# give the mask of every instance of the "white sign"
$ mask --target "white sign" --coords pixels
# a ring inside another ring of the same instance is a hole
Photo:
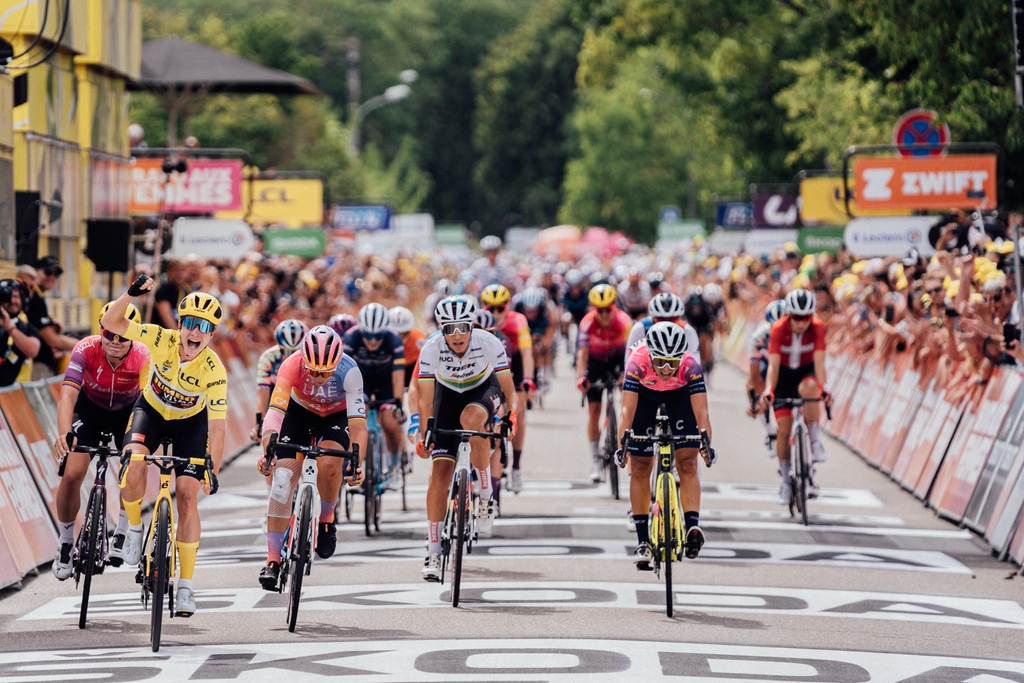
[[[395,255],[401,252],[410,253],[430,250],[433,246],[435,226],[433,215],[425,213],[395,215],[391,217],[391,226],[389,230],[361,231],[356,233],[357,251],[361,254]]]
[[[779,250],[787,242],[795,242],[797,238],[797,229],[772,229],[754,229],[749,232],[744,243],[744,251],[749,254],[757,256],[769,256]]]
[[[167,255],[181,258],[193,255],[202,258],[225,259],[237,261],[254,248],[255,240],[251,227],[242,220],[230,220],[179,218],[172,226],[172,246]]]
[[[517,227],[507,229],[505,236],[505,246],[508,251],[520,254],[528,254],[532,246],[535,242],[540,231],[540,228],[525,228]]]
[[[938,219],[934,216],[905,216],[901,217],[869,217],[853,219],[845,228],[843,240],[850,252],[862,258],[901,256],[907,253],[912,247],[917,249],[923,257],[927,258],[936,252],[928,240],[928,230]]]
[[[716,230],[711,234],[707,240],[707,245],[710,253],[717,255],[722,255],[737,254],[744,250],[749,231],[723,230]]]

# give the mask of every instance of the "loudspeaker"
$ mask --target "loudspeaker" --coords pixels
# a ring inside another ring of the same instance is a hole
[[[97,272],[127,272],[129,268],[129,250],[131,235],[131,224],[125,220],[113,220],[91,219],[87,221],[87,238],[86,255],[94,264]]]
[[[38,233],[40,225],[40,192],[15,192],[16,248],[16,264],[34,264],[38,258]]]

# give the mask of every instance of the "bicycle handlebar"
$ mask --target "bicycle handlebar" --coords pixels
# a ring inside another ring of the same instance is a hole
[[[317,445],[307,445],[279,442],[277,433],[273,433],[269,439],[266,452],[268,458],[276,458],[278,451],[286,451],[301,454],[305,457],[315,459],[322,456],[331,457],[343,458],[343,476],[353,476],[359,460],[359,443],[351,443],[351,450],[333,449],[322,448]]]
[[[76,436],[73,432],[68,432],[65,436],[66,443],[70,451],[84,453],[93,456],[97,456],[103,458],[120,455],[120,451],[115,447],[105,445],[96,447],[81,445],[73,447],[73,443]],[[113,434],[101,432],[100,438],[107,437],[108,444],[113,438]]]
[[[460,437],[460,439],[467,439],[471,437],[477,437],[491,439],[492,448],[497,440],[507,438],[508,432],[510,428],[510,423],[507,413],[501,421],[500,432],[488,431],[479,431],[460,429],[451,430],[435,428],[435,417],[428,418],[424,441],[425,445],[429,446],[433,446],[433,437],[436,435],[447,435]]]
[[[701,429],[699,436],[690,435],[677,437],[670,432],[653,435],[636,435],[630,428],[624,431],[621,443],[622,450],[627,450],[632,442],[641,443],[668,443],[672,445],[681,442],[698,444],[698,450],[703,453],[706,466],[709,467],[715,462],[716,458],[712,456],[713,450],[710,445],[710,441],[706,430]]]
[[[805,403],[824,402],[826,411],[827,419],[831,421],[832,419],[831,408],[830,403],[820,396],[819,398],[778,398],[774,399],[774,404],[786,407],[802,407]]]
[[[603,391],[610,391],[614,389],[621,389],[622,381],[623,380],[609,376],[603,379],[592,382],[589,388],[594,388]],[[584,393],[581,397],[581,407],[585,406],[587,401],[587,397]]]

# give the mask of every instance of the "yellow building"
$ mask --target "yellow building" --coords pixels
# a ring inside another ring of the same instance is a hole
[[[12,44],[16,58],[10,63],[12,98],[0,96],[0,199],[2,203],[4,140],[13,131],[14,190],[19,193],[37,193],[41,203],[37,256],[55,254],[65,270],[56,291],[48,295],[51,316],[73,332],[91,329],[91,299],[106,296],[106,278],[98,279],[83,252],[86,245],[86,221],[93,219],[127,219],[129,198],[128,99],[125,81],[139,76],[141,56],[141,0],[0,0],[0,37]],[[50,208],[60,201],[59,219],[52,221]]]
[[[13,81],[6,69],[0,68],[0,278],[13,276],[14,265],[15,209],[13,154],[14,156],[12,119],[13,111]]]

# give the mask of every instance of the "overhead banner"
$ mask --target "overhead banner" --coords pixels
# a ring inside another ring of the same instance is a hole
[[[188,160],[188,170],[183,173],[173,172],[168,175],[162,171],[163,158],[135,158],[131,166],[132,186],[130,208],[132,215],[153,215],[165,212],[184,214],[203,214],[242,209],[241,185],[243,166],[241,160]]]
[[[752,226],[754,209],[753,204],[749,202],[720,202],[716,204],[716,225],[721,228],[728,230],[747,230]]]
[[[794,227],[799,224],[798,195],[786,193],[757,195],[753,199],[753,227],[758,228],[785,228]]]
[[[242,220],[197,219],[180,218],[172,225],[172,247],[169,254],[180,258],[194,255],[201,258],[224,259],[235,261],[239,260],[255,246],[255,240],[251,227]]]
[[[997,160],[995,155],[952,155],[943,157],[912,158],[854,157],[855,195],[859,207],[866,209],[926,209],[947,210],[951,207],[970,209],[985,207],[992,208],[998,206],[997,185]]]
[[[800,217],[802,225],[845,225],[851,218],[846,212],[843,183],[843,179],[838,176],[816,176],[800,179]],[[854,216],[893,215],[909,215],[911,211],[890,209],[879,211],[868,211],[851,199],[850,209]]]
[[[904,217],[883,217],[857,218],[851,221],[844,230],[843,239],[849,251],[859,257],[865,258],[899,256],[906,254],[912,247],[917,249],[921,256],[929,257],[936,252],[927,239],[929,229],[938,219],[934,216],[908,216]]]
[[[322,180],[317,179],[255,179],[251,182],[252,188],[252,197],[250,205],[249,193],[249,182],[242,183],[241,190],[242,202],[239,211],[216,212],[215,217],[225,219],[247,218],[249,223],[255,225],[282,225],[294,228],[310,225],[320,225],[324,218],[324,192]],[[250,207],[247,216],[245,207]]]
[[[805,227],[800,229],[798,233],[797,244],[802,254],[827,252],[836,255],[843,246],[845,228],[835,226],[822,226],[820,227]]]
[[[391,226],[392,211],[390,206],[384,205],[347,205],[336,207],[332,216],[332,226],[337,230],[356,232],[361,231],[372,231],[389,230]]]
[[[265,251],[269,253],[291,255],[307,258],[316,258],[323,255],[326,249],[327,240],[322,228],[302,228],[300,229],[272,229],[264,230],[261,234],[264,244]]]

